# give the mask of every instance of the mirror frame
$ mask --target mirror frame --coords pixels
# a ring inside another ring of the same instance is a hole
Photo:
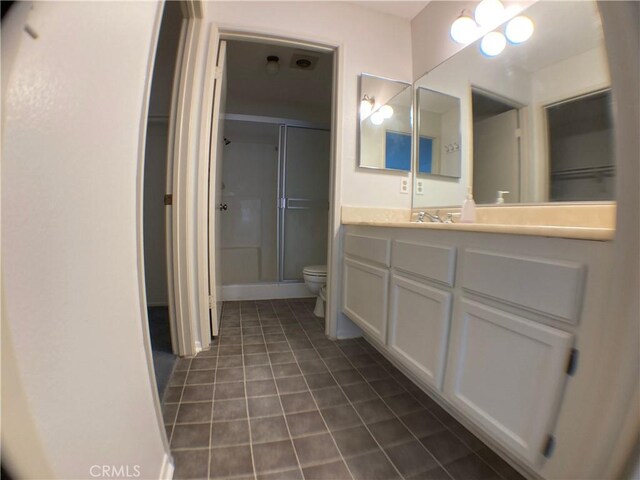
[[[412,174],[414,167],[414,160],[415,152],[414,139],[415,121],[409,134],[411,137],[411,158],[409,170],[395,169],[383,167],[368,166],[362,164],[362,135],[360,105],[363,96],[362,87],[363,77],[368,77],[404,85],[410,90],[411,96],[411,103],[410,112],[414,113],[415,101],[414,89],[412,83],[372,74],[361,72],[358,77],[357,116],[356,145],[356,167],[362,169],[402,174]]]

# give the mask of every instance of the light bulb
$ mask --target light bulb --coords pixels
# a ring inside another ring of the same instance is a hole
[[[377,125],[381,125],[384,120],[384,116],[379,110],[375,112],[370,117],[372,124]]]
[[[471,17],[463,13],[455,20],[451,26],[450,31],[451,38],[456,42],[462,44],[467,44],[475,39],[477,32],[477,24]]]
[[[490,24],[497,24],[502,20],[504,13],[504,7],[500,0],[482,0],[477,6],[474,12],[475,21],[481,26],[486,26]]]
[[[504,49],[506,45],[506,39],[504,35],[500,32],[495,31],[489,33],[483,37],[480,47],[482,52],[486,55],[490,57],[494,57],[501,53]]]
[[[361,120],[363,120],[367,118],[371,113],[373,109],[375,101],[366,95],[364,95],[360,105],[360,112]]]
[[[527,40],[532,36],[534,29],[534,25],[532,20],[525,16],[518,16],[509,21],[506,27],[505,32],[507,38],[511,43],[516,44],[522,43]]]
[[[394,112],[393,108],[389,105],[383,105],[379,110],[382,115],[383,115],[384,119],[387,119],[392,117]]]

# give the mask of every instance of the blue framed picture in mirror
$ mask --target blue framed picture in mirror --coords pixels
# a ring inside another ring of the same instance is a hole
[[[428,174],[432,173],[435,139],[431,137],[424,136],[420,136],[419,141],[419,150],[418,169],[418,173],[426,173]]]
[[[385,142],[385,168],[390,169],[410,171],[411,165],[411,134],[407,134],[399,132],[390,131],[386,131]]]

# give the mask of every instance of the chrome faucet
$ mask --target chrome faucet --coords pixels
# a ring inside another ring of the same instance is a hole
[[[438,211],[437,209],[435,214],[428,213],[430,212],[425,212],[425,215],[429,218],[430,222],[435,223],[443,223],[443,220],[440,218],[439,213],[439,209]]]
[[[436,214],[432,214],[428,212],[422,211],[418,212],[417,217],[417,223],[424,223],[426,216],[431,223],[445,223],[447,224],[454,223],[453,218],[453,214],[448,212],[446,219],[441,218],[439,215],[439,210],[436,210]]]

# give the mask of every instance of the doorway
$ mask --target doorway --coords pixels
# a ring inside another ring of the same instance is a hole
[[[520,203],[521,146],[520,141],[520,106],[511,101],[489,92],[473,87],[472,92],[473,136],[473,193],[475,201],[480,204],[487,204],[496,203],[500,191],[506,203]]]
[[[172,305],[171,231],[170,194],[172,190],[171,153],[171,122],[172,98],[175,72],[180,53],[181,26],[184,19],[180,2],[166,2],[164,6],[152,78],[147,124],[144,171],[143,224],[145,285],[149,330],[156,383],[161,398],[166,388],[177,357],[176,338]]]
[[[219,239],[215,240],[222,300],[253,300],[315,296],[304,284],[303,269],[308,266],[327,265],[328,252],[331,157],[331,135],[334,62],[332,51],[309,50],[290,43],[286,45],[234,38],[225,41],[225,94],[220,103],[226,107],[220,116],[221,135],[215,159],[222,164],[219,175],[212,181],[219,193],[219,200],[215,204]]]

